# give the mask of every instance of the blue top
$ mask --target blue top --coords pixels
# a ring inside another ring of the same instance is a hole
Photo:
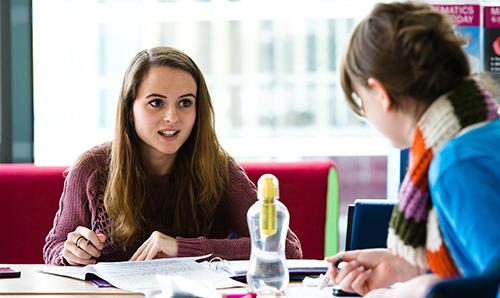
[[[470,131],[449,141],[436,154],[430,165],[429,174],[429,182],[432,199],[436,208],[441,229],[450,250],[465,276],[472,276],[480,274],[493,259],[500,259],[500,118],[483,126]]]

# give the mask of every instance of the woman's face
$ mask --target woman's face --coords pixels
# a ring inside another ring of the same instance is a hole
[[[184,70],[161,66],[151,67],[138,88],[136,97],[133,104],[133,117],[135,125],[135,130],[141,141],[142,156],[149,160],[152,165],[166,163],[171,164],[177,152],[191,134],[196,118],[196,103],[197,85],[191,74]]]
[[[369,87],[353,82],[352,85],[354,91],[361,100],[363,112],[366,119],[391,142],[392,146],[396,148],[403,149],[407,148],[411,145],[414,135],[415,121],[403,113],[401,109],[396,108],[393,103],[390,102],[390,98],[386,92],[378,83]]]

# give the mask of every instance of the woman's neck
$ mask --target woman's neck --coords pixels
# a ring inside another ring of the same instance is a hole
[[[166,155],[164,155],[160,157],[148,156],[144,156],[146,154],[143,154],[143,160],[146,162],[149,170],[148,172],[150,176],[163,176],[169,173],[175,160],[176,154]]]
[[[418,123],[423,115],[430,105],[429,103],[422,102],[410,97],[405,97],[404,100],[405,104],[401,111],[403,120],[401,124],[400,129],[405,133],[403,133],[406,137],[405,144],[406,145],[400,148],[407,148],[411,146],[414,140],[415,131]]]

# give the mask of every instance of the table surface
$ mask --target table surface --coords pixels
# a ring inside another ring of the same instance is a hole
[[[31,265],[25,264],[0,264],[0,267],[9,267],[13,269],[21,271],[21,278],[0,278],[0,298],[10,297],[14,298],[32,297],[35,295],[40,298],[53,297],[61,298],[65,297],[80,298],[84,298],[100,296],[108,298],[121,298],[144,297],[144,294],[128,292],[114,287],[103,287],[99,288],[90,282],[81,280],[39,272],[38,270],[51,265],[42,265],[35,264]],[[287,289],[298,290],[307,290],[309,289],[302,287],[302,282],[291,282]],[[299,296],[290,294],[268,295],[259,295],[258,298],[277,297],[304,297],[302,294]],[[218,291],[228,293],[243,292],[249,289],[243,288],[239,288],[223,289]],[[322,294],[314,297],[324,297]],[[329,297],[333,297],[330,293]]]

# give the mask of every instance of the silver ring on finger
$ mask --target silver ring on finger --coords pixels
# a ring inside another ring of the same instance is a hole
[[[80,245],[79,247],[79,242],[81,239],[85,239],[85,237],[83,236],[79,236],[75,242],[76,246],[81,249]]]

